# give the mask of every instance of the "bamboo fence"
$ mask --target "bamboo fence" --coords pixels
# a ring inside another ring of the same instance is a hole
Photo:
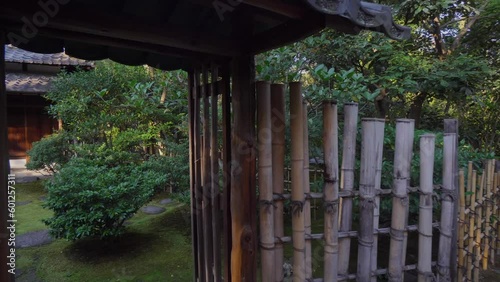
[[[480,270],[486,270],[495,263],[495,256],[500,255],[499,225],[500,211],[499,207],[500,179],[500,167],[497,166],[495,160],[486,160],[481,167],[475,167],[472,162],[469,162],[467,168],[461,169],[459,173],[460,204],[459,209],[458,244],[458,281],[481,281]]]
[[[480,269],[485,269],[494,262],[494,258],[500,251],[500,243],[497,238],[500,214],[499,205],[500,174],[495,171],[495,161],[486,161],[483,169],[470,164],[466,169],[457,171],[457,133],[443,133],[443,171],[441,180],[435,183],[435,135],[425,134],[419,137],[420,178],[415,180],[417,187],[410,187],[411,166],[414,156],[414,121],[409,119],[396,119],[393,180],[392,188],[381,186],[386,121],[382,119],[366,118],[360,120],[361,148],[356,148],[358,129],[358,105],[354,103],[345,104],[340,109],[334,101],[323,102],[323,162],[309,163],[307,107],[302,96],[300,83],[290,83],[289,115],[291,139],[290,150],[291,168],[285,167],[285,131],[287,117],[285,111],[285,85],[259,82],[257,86],[258,152],[258,167],[260,210],[261,281],[377,281],[384,279],[392,281],[416,280],[420,282],[451,281],[456,273],[459,281],[480,281]],[[381,204],[384,198],[390,198],[390,223],[380,223]],[[418,211],[412,218],[418,217],[418,224],[409,221],[409,205],[412,194],[418,201]],[[323,233],[311,223],[317,209],[323,217]],[[311,184],[323,178],[323,189],[313,190]],[[291,221],[291,232],[286,232],[285,223]],[[342,128],[344,140],[339,140],[339,132]],[[283,266],[291,264],[289,275]],[[356,152],[360,152],[360,159],[356,162]],[[453,251],[458,245],[458,257]],[[453,240],[458,235],[458,243]],[[357,254],[351,254],[357,248]]]

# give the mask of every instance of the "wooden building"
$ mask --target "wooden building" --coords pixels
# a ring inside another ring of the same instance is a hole
[[[9,155],[11,159],[27,158],[26,152],[32,147],[32,143],[38,141],[43,137],[50,134],[59,126],[56,120],[50,117],[47,113],[48,101],[42,97],[49,89],[52,81],[62,70],[69,71],[73,71],[76,67],[87,68],[93,67],[93,63],[91,62],[70,57],[64,53],[48,54],[38,54],[20,49],[11,45],[5,45],[5,66],[6,74],[5,81],[8,107],[7,112],[8,127]]]
[[[393,24],[390,7],[356,0],[247,0],[243,1],[215,0],[132,0],[116,1],[88,0],[44,0],[40,1],[6,0],[0,3],[0,48],[9,43],[30,51],[42,53],[58,53],[65,50],[68,55],[87,60],[111,59],[120,63],[135,65],[145,64],[165,70],[184,69],[190,73],[190,95],[189,99],[192,209],[192,237],[195,268],[194,281],[217,281],[252,282],[257,280],[258,229],[257,224],[256,173],[255,87],[254,54],[291,43],[316,33],[325,28],[334,28],[343,32],[356,34],[364,29],[382,32],[395,39],[409,38],[409,29]],[[6,203],[8,160],[5,86],[0,84],[0,146],[3,158],[0,168],[1,202]],[[1,239],[0,281],[9,281],[6,261],[7,243],[4,235]],[[213,144],[218,132],[222,132],[223,145],[222,155],[223,173],[218,175],[217,160],[212,157],[218,155]],[[218,95],[222,95],[222,121],[216,122],[218,116],[210,101],[216,101]],[[6,210],[1,210],[1,234],[6,232]],[[0,81],[4,81],[5,67],[1,64]],[[220,177],[223,181],[223,187],[216,187]],[[0,49],[0,63],[4,62],[3,53]],[[222,131],[217,130],[217,124],[223,124]],[[218,239],[223,238],[221,246]]]

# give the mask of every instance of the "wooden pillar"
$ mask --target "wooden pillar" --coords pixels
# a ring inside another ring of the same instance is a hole
[[[199,277],[198,265],[198,253],[197,230],[197,219],[196,204],[195,191],[196,187],[195,178],[195,157],[194,150],[195,146],[194,139],[195,134],[194,129],[194,104],[195,106],[194,97],[194,73],[191,71],[188,76],[189,76],[188,82],[189,86],[188,107],[189,133],[189,151],[190,173],[190,187],[191,209],[191,227],[192,249],[194,265],[194,282],[198,281]]]
[[[198,90],[198,87],[200,83],[200,71],[195,69],[193,79],[194,89],[193,91],[194,113],[193,117],[194,121],[193,127],[194,137],[194,160],[195,200],[196,204],[195,209],[196,216],[197,234],[196,241],[197,239],[198,257],[198,269],[199,281],[203,281],[205,276],[204,241],[202,236],[203,230],[203,221],[202,210],[203,194],[201,178],[201,150],[200,121],[200,104],[201,96]]]
[[[8,243],[9,233],[7,229],[7,205],[8,175],[10,171],[9,163],[7,121],[7,104],[5,84],[5,35],[3,31],[0,31],[0,160],[0,205],[1,209],[0,214],[0,281],[14,281],[14,275],[9,274],[8,270],[9,268],[7,264],[9,262],[7,258],[8,254]]]
[[[210,127],[210,112],[208,84],[208,70],[205,64],[202,66],[201,95],[203,102],[203,114],[202,118],[203,128],[203,134],[202,163],[203,207],[203,234],[205,253],[206,282],[210,282],[213,281],[213,240],[212,223],[213,219],[212,208],[211,168],[210,149],[211,136]]]
[[[221,204],[223,209],[223,236],[224,242],[223,246],[224,256],[224,281],[231,281],[231,256],[232,242],[231,213],[230,211],[231,195],[230,191],[231,187],[231,106],[230,83],[230,68],[229,64],[224,64],[222,71],[223,87],[222,100],[223,148],[222,154],[223,164],[223,191]]]
[[[211,150],[210,154],[211,160],[211,191],[212,213],[213,218],[212,223],[213,257],[214,273],[215,281],[221,281],[221,253],[220,222],[219,179],[219,168],[218,137],[218,94],[216,85],[218,80],[218,67],[212,63],[211,70],[211,89],[210,87],[211,100],[210,104],[211,108],[211,138],[210,142]]]
[[[231,267],[232,281],[238,281],[253,282],[257,280],[257,265],[256,261],[257,249],[256,196],[256,168],[255,139],[255,64],[253,56],[246,55],[233,58],[232,65],[232,95],[233,117],[232,141],[231,196],[232,238]]]

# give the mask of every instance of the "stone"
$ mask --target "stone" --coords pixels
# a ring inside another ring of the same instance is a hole
[[[40,231],[31,232],[21,235],[17,236],[16,241],[16,247],[20,248],[24,248],[45,245],[50,243],[54,240],[53,239],[50,235],[48,230],[44,230]]]
[[[146,206],[140,209],[147,214],[158,214],[163,213],[166,209],[161,207],[153,206]]]
[[[21,202],[16,202],[16,206],[22,206],[30,204],[32,201],[19,201]]]
[[[166,199],[164,199],[160,201],[160,204],[165,205],[171,204],[173,201],[172,199],[168,198]]]

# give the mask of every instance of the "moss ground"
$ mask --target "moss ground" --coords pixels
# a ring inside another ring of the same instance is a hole
[[[121,239],[115,242],[104,242],[97,240],[84,240],[77,242],[71,242],[64,240],[57,240],[46,246],[27,248],[18,250],[17,270],[19,275],[15,281],[43,281],[47,282],[82,281],[191,281],[193,268],[191,249],[189,208],[180,204],[172,204],[167,207],[167,211],[158,215],[146,215],[140,211],[131,219],[126,232]],[[40,199],[45,193],[41,183],[20,184],[16,186],[18,201],[32,201],[30,204],[18,207],[17,214],[19,227],[18,235],[28,232],[46,229],[41,220],[50,216],[51,212],[42,208]],[[161,193],[149,204],[158,205],[159,200],[167,196]]]

